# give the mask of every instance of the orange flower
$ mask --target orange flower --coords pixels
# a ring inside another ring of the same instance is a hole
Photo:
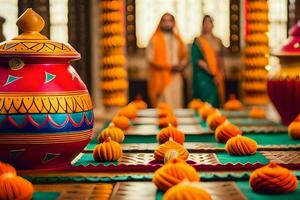
[[[257,192],[262,193],[272,193],[270,194],[279,193],[288,193],[293,191],[297,189],[298,183],[297,177],[293,174],[287,169],[280,166],[275,163],[272,163],[272,162],[267,165],[261,168],[257,169],[251,174],[249,182],[252,189]]]
[[[200,180],[199,176],[195,169],[184,161],[180,159],[176,158],[173,158],[167,163],[156,171],[155,172],[152,181],[157,187],[159,189],[163,191],[167,191],[168,189],[184,180],[199,182]]]
[[[93,151],[93,156],[95,160],[95,161],[99,162],[108,161],[115,161],[119,159],[122,155],[122,149],[120,144],[110,139],[110,137],[109,137],[102,143],[97,145]]]
[[[101,143],[107,140],[107,138],[111,138],[111,140],[113,140],[119,143],[123,142],[123,141],[125,137],[124,133],[121,129],[117,127],[113,124],[111,124],[111,125],[103,130],[98,137],[98,141]]]
[[[217,127],[217,129],[215,131],[215,137],[218,142],[226,143],[230,138],[235,136],[243,134],[242,133],[242,131],[236,126],[227,122],[224,122],[224,123]]]
[[[229,154],[234,155],[239,155],[239,156],[255,154],[255,153],[257,149],[257,145],[256,141],[255,141],[250,138],[244,136],[238,135],[229,139],[226,143],[225,149]]]

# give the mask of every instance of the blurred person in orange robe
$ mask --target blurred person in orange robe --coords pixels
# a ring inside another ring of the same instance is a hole
[[[159,24],[157,29],[152,37],[146,50],[146,57],[149,64],[148,93],[149,97],[152,107],[156,107],[158,103],[165,102],[169,104],[174,108],[181,108],[183,105],[183,80],[182,73],[187,64],[187,53],[186,48],[181,38],[176,30],[175,19],[173,15],[166,13],[162,17]]]

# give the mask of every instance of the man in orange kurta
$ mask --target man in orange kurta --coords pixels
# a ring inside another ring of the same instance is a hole
[[[182,41],[179,35],[175,33],[175,20],[173,15],[167,13],[163,15],[156,31],[152,37],[146,51],[146,55],[149,66],[148,93],[151,103],[152,107],[156,107],[159,102],[165,102],[170,104],[174,108],[179,108],[183,106],[183,83],[182,72],[187,63],[187,54],[185,46]]]

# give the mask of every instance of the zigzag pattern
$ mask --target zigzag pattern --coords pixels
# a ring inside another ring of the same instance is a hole
[[[8,95],[4,96],[0,96],[0,114],[15,114],[20,113],[24,114],[29,113],[29,114],[40,113],[46,114],[53,113],[66,113],[81,112],[90,110],[93,108],[91,99],[88,93],[83,94],[74,95],[52,96],[10,96]]]

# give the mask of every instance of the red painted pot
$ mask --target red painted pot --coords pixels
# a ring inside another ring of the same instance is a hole
[[[282,123],[286,125],[290,124],[297,116],[300,112],[300,23],[298,22],[290,31],[290,35],[289,42],[282,47],[280,52],[274,55],[280,58],[281,70],[274,74],[270,75],[268,79],[268,92],[271,100],[281,117]]]
[[[93,130],[93,109],[91,99],[85,85],[80,78],[73,67],[70,65],[70,61],[75,60],[80,58],[80,54],[69,45],[51,41],[39,33],[44,28],[44,20],[36,13],[32,9],[28,9],[18,20],[17,25],[24,32],[10,41],[0,43],[0,160],[10,163],[19,169],[54,168],[58,168],[68,166],[72,160],[80,153],[90,140]]]

